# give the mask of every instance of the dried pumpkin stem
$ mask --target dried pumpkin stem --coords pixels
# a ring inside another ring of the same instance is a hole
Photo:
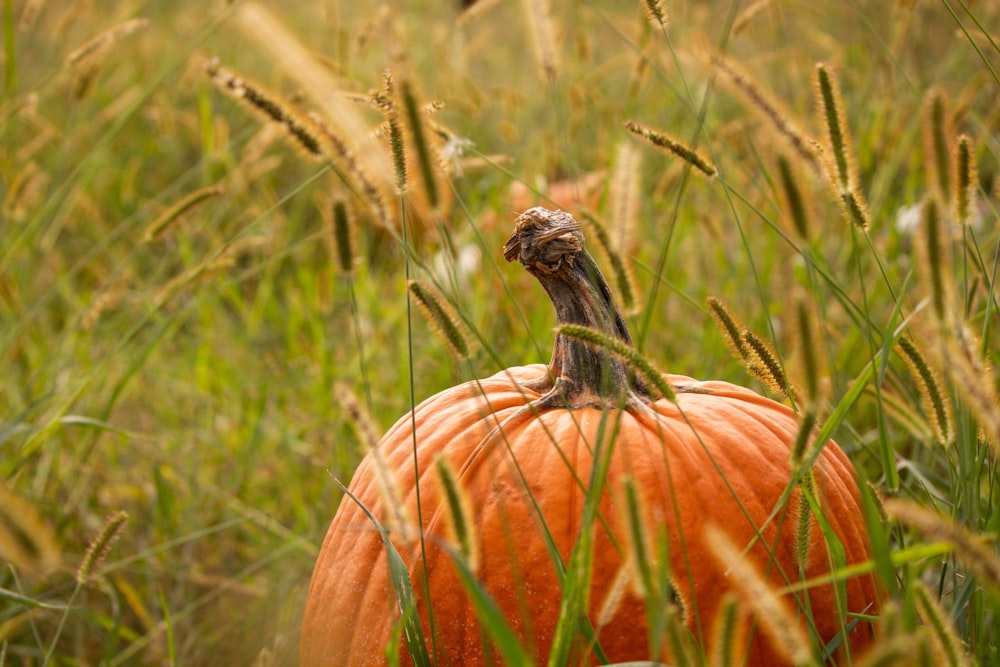
[[[542,284],[555,308],[559,325],[581,325],[632,346],[632,339],[609,286],[593,259],[585,249],[581,225],[569,213],[534,207],[518,216],[514,232],[503,249],[507,261],[518,260]],[[556,337],[549,378],[534,388],[546,393],[532,404],[532,408],[607,406],[632,405],[651,402],[651,395],[646,386],[632,371],[626,360],[601,346],[595,346],[577,338],[559,333]]]

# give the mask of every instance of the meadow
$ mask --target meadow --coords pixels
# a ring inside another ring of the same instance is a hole
[[[875,569],[887,592],[876,664],[1000,664],[1000,473],[1000,409],[997,374],[1000,243],[1000,4],[973,0],[620,2],[550,0],[392,3],[316,0],[267,9],[245,1],[72,3],[4,0],[0,123],[0,665],[295,665],[305,593],[322,538],[366,447],[356,405],[382,433],[418,402],[459,382],[550,358],[555,315],[534,279],[502,257],[517,214],[536,203],[565,209],[586,222],[595,253],[626,312],[638,351],[664,372],[731,381],[787,402],[793,384],[805,412],[848,453],[865,490]],[[721,316],[762,342],[762,353],[748,354],[719,323]],[[426,316],[414,280],[451,314]]]

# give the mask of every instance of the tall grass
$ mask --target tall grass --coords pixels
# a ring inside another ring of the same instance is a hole
[[[797,3],[708,2],[663,4],[606,2],[480,3],[460,17],[457,3],[421,3],[404,11],[360,3],[295,3],[279,16],[263,17],[244,2],[120,4],[4,3],[4,93],[0,105],[0,497],[0,562],[0,664],[294,664],[301,608],[318,545],[367,444],[354,428],[359,405],[384,429],[420,399],[465,379],[548,358],[553,317],[531,277],[499,260],[515,214],[533,201],[583,199],[591,219],[633,227],[605,230],[619,283],[638,307],[629,320],[643,353],[664,370],[769,389],[734,358],[705,301],[712,294],[773,354],[785,388],[802,375],[799,307],[807,301],[819,376],[808,378],[810,410],[848,452],[864,483],[874,562],[890,601],[879,620],[881,663],[1000,662],[1000,591],[996,587],[1000,429],[997,376],[1000,239],[997,182],[1000,6],[969,2]],[[251,113],[204,72],[212,57],[228,72],[260,87],[319,137],[321,159],[305,157],[284,122]],[[384,110],[374,101],[389,69],[395,76],[411,184],[397,188]],[[414,284],[457,324],[465,350],[457,356],[410,304]],[[666,136],[716,170],[714,179],[692,178],[693,165],[630,134],[624,123]],[[624,216],[615,169],[626,143],[638,158],[628,181],[639,202]],[[484,597],[483,625],[514,657],[522,654]],[[101,559],[92,555],[108,516],[126,516]],[[270,20],[280,24],[292,43],[261,43]],[[353,411],[340,399],[345,386],[358,398]],[[584,176],[605,175],[594,197]],[[465,583],[479,596],[472,568]]]

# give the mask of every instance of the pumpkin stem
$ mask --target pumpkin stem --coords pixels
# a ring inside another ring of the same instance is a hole
[[[534,207],[521,214],[516,221],[514,232],[503,248],[506,261],[518,260],[542,284],[555,308],[558,323],[586,326],[632,346],[632,339],[607,282],[585,248],[581,225],[567,212]],[[532,387],[546,393],[531,404],[538,409],[553,407],[580,408],[590,406],[614,407],[650,402],[650,393],[621,358],[603,349],[559,333],[556,338],[548,376]]]

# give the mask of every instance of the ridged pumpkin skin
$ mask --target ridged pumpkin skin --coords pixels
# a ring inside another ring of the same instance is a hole
[[[644,605],[630,555],[625,498],[625,479],[633,479],[650,544],[665,533],[670,546],[670,569],[688,628],[707,650],[722,596],[734,586],[704,542],[704,528],[717,524],[740,550],[753,543],[746,556],[775,588],[828,573],[830,565],[823,538],[814,516],[806,533],[797,521],[804,505],[798,489],[781,508],[778,503],[790,480],[790,448],[799,424],[790,408],[725,381],[700,382],[677,374],[664,376],[677,392],[676,401],[652,400],[619,408],[591,407],[524,409],[539,402],[554,364],[513,367],[486,379],[462,384],[429,398],[393,426],[378,445],[380,463],[369,454],[358,469],[348,490],[383,524],[400,529],[398,514],[386,508],[376,466],[391,474],[412,531],[393,532],[393,541],[409,568],[429,652],[434,648],[438,665],[501,664],[480,633],[475,612],[460,583],[451,557],[441,545],[453,544],[441,487],[434,477],[435,459],[442,456],[456,474],[471,506],[478,564],[476,575],[539,664],[546,662],[559,613],[561,586],[541,528],[543,523],[565,563],[580,533],[582,512],[597,449],[613,448],[594,530],[594,559],[588,615],[604,654],[611,662],[671,658],[666,652],[651,656]],[[300,657],[302,667],[382,664],[399,614],[383,541],[357,503],[345,497],[333,520],[314,569],[302,630]],[[825,518],[840,541],[849,565],[869,559],[854,470],[842,451],[831,440],[812,467]],[[814,635],[828,642],[849,622],[837,609],[832,586],[819,586],[807,594]],[[788,663],[758,624],[746,619],[747,666],[774,666]],[[864,576],[846,581],[846,611],[873,613],[877,597],[873,578]],[[855,657],[871,640],[869,625],[859,622],[848,637]],[[783,597],[790,609],[803,619],[801,595]],[[418,525],[414,441],[416,446],[422,520]],[[419,526],[425,536],[426,564],[412,529]],[[577,653],[575,663],[593,664],[594,655]],[[425,566],[430,598],[424,592]]]

